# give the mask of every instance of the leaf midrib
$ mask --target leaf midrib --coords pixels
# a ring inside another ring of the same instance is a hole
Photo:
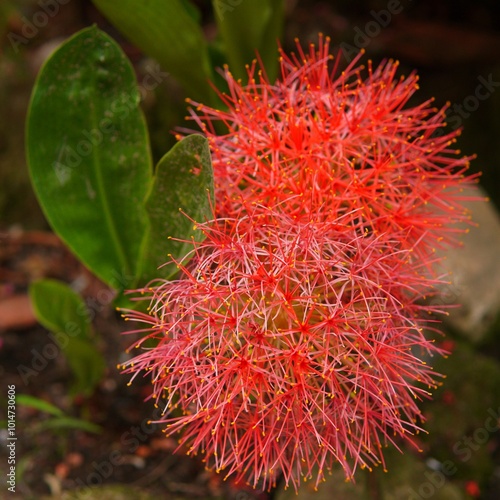
[[[106,148],[106,140],[103,140],[100,145],[93,148],[92,154],[96,180],[97,184],[96,189],[100,202],[103,207],[104,220],[109,230],[109,234],[115,248],[115,252],[124,269],[123,273],[127,274],[131,272],[131,264],[127,257],[116,227],[115,219],[111,216],[110,204],[106,192],[105,185],[102,173],[102,165],[100,152],[102,147]],[[95,104],[98,100],[94,99],[94,105],[90,105],[91,111],[91,122],[92,130],[96,129],[98,124],[96,114],[96,108]],[[95,79],[93,77],[93,93],[95,96],[97,87]]]

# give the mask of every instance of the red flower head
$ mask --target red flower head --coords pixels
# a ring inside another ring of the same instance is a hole
[[[396,64],[388,61],[374,72],[369,64],[366,80],[354,63],[336,77],[336,67],[329,69],[328,41],[320,40],[319,49],[289,57],[281,55],[282,78],[272,86],[261,72],[255,80],[256,66],[249,68],[249,83],[244,86],[225,71],[230,94],[222,96],[228,111],[220,111],[199,104],[193,116],[209,137],[216,175],[217,220],[199,225],[206,237],[202,243],[193,243],[192,258],[186,266],[179,262],[180,275],[176,281],[153,283],[144,291],[151,303],[148,313],[127,311],[128,318],[144,323],[143,338],[133,345],[142,351],[124,366],[127,373],[149,372],[154,388],[153,396],[164,411],[167,435],[182,430],[181,445],[193,453],[203,452],[207,465],[239,479],[249,478],[255,487],[273,486],[278,476],[297,487],[302,477],[318,480],[338,462],[350,479],[357,468],[383,464],[382,446],[418,432],[421,416],[416,401],[428,396],[438,377],[424,360],[440,350],[421,333],[435,308],[419,302],[439,280],[432,274],[432,250],[439,240],[455,233],[451,223],[468,218],[460,204],[461,187],[472,180],[463,175],[469,161],[450,148],[456,133],[435,137],[435,131],[444,126],[444,112],[432,109],[429,102],[413,108],[403,108],[416,87],[416,76],[395,80]],[[229,131],[224,135],[216,135],[212,122],[222,119]],[[155,347],[145,347],[145,339],[154,339]]]

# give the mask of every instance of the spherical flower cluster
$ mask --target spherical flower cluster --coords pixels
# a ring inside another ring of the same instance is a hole
[[[358,468],[384,464],[382,449],[402,438],[410,440],[420,429],[421,414],[417,405],[440,380],[425,360],[440,350],[423,335],[423,327],[433,327],[428,315],[438,309],[421,301],[440,280],[433,273],[435,247],[454,240],[455,223],[469,218],[460,204],[462,188],[474,179],[464,175],[469,161],[451,147],[457,133],[436,134],[444,125],[444,111],[431,108],[431,101],[415,107],[404,107],[417,87],[415,75],[396,80],[397,63],[387,62],[374,71],[369,63],[365,80],[356,60],[340,73],[328,53],[328,40],[320,39],[319,46],[289,57],[281,53],[281,79],[272,85],[254,63],[248,70],[248,84],[234,80],[227,68],[224,73],[229,92],[221,96],[227,109],[223,111],[196,103],[192,116],[207,135],[211,147],[216,183],[216,219],[198,224],[206,239],[192,243],[191,260],[176,262],[180,271],[177,280],[153,283],[142,291],[151,304],[147,312],[127,311],[126,318],[142,323],[140,339],[133,345],[141,352],[122,367],[135,378],[141,371],[150,374],[154,388],[153,397],[165,412],[160,421],[169,436],[181,430],[180,446],[191,454],[202,453],[208,466],[263,488],[274,486],[278,477],[297,488],[302,478],[320,481],[326,472],[339,463],[350,479]],[[219,135],[214,124],[223,121],[228,132]]]

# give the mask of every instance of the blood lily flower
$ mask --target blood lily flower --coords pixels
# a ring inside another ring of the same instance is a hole
[[[191,259],[178,261],[178,279],[152,283],[141,292],[151,304],[147,312],[125,311],[126,318],[142,324],[130,333],[142,334],[133,345],[140,352],[122,368],[134,378],[143,372],[152,376],[153,397],[164,412],[160,422],[169,436],[181,430],[180,448],[205,455],[207,466],[262,488],[274,486],[278,477],[297,488],[302,478],[320,482],[326,472],[339,463],[350,480],[358,467],[384,466],[383,448],[419,433],[422,419],[417,403],[439,384],[439,377],[426,362],[431,355],[443,353],[422,332],[435,323],[428,315],[439,310],[420,301],[441,281],[433,272],[435,246],[453,240],[457,230],[452,224],[469,218],[461,205],[461,189],[474,180],[464,175],[469,162],[452,148],[456,132],[438,136],[435,132],[444,126],[444,111],[432,109],[430,101],[414,108],[404,107],[417,87],[415,75],[396,79],[397,63],[387,62],[374,71],[369,64],[366,80],[355,61],[339,74],[328,53],[328,40],[321,39],[318,47],[291,57],[281,54],[281,79],[273,85],[252,65],[246,86],[224,71],[230,93],[221,96],[228,109],[223,111],[197,104],[192,116],[210,139],[216,180],[216,219],[198,224],[206,239],[192,243]],[[213,122],[220,120],[227,126],[227,134],[217,135]]]
[[[219,95],[228,109],[223,111],[193,102],[192,118],[202,129],[210,141],[214,165],[219,215],[234,217],[260,206],[267,208],[273,206],[299,219],[323,220],[350,213],[352,226],[362,233],[403,233],[401,244],[424,255],[435,243],[454,234],[453,224],[467,217],[460,203],[462,188],[472,180],[464,176],[471,158],[463,158],[453,146],[459,131],[438,135],[444,129],[445,111],[432,108],[432,99],[414,107],[405,107],[418,87],[418,78],[414,73],[406,77],[396,77],[398,62],[384,62],[375,70],[368,61],[367,77],[363,78],[364,66],[357,66],[358,57],[342,71],[338,71],[339,60],[329,54],[329,42],[320,38],[319,49],[311,44],[308,54],[297,43],[298,55],[288,56],[281,51],[281,79],[271,85],[255,62],[248,70],[248,84],[244,85],[234,79],[227,67],[223,73],[230,92]],[[221,121],[229,132],[219,135],[213,125]]]

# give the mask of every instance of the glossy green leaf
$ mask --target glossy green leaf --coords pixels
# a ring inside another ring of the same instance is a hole
[[[246,75],[245,65],[251,63],[256,57],[256,51],[258,52],[271,82],[275,80],[277,73],[278,51],[278,42],[282,34],[284,15],[284,0],[254,0],[250,1],[244,0],[229,2],[225,0],[212,0],[213,6],[218,27],[224,43],[229,66],[235,77],[244,79]]]
[[[93,0],[95,4],[108,19],[137,46],[160,63],[162,67],[181,83],[192,98],[208,103],[215,97],[207,81],[212,79],[212,70],[206,41],[201,28],[193,17],[193,8],[187,9],[184,0],[149,0],[145,2],[139,2],[135,0]]]
[[[46,63],[40,73],[33,91],[27,124],[27,153],[31,177],[38,199],[51,226],[83,263],[105,282],[115,288],[125,288],[129,279],[135,274],[140,245],[145,227],[146,215],[143,209],[143,202],[152,178],[152,170],[147,129],[139,104],[140,98],[133,69],[118,45],[104,33],[93,27],[81,31],[61,46]]]
[[[143,285],[153,278],[169,278],[177,271],[174,265],[159,267],[169,260],[170,254],[180,261],[193,246],[175,239],[176,238],[189,241],[192,237],[199,241],[202,237],[202,233],[194,228],[193,220],[199,222],[212,219],[213,193],[213,173],[208,143],[204,136],[193,134],[181,140],[161,159],[156,168],[154,183],[146,202],[146,207],[149,217],[149,225],[143,245],[139,284]]]
[[[66,358],[75,378],[75,384],[72,391],[75,395],[81,393],[90,395],[103,376],[105,365],[103,357],[96,347],[91,328],[91,320],[88,309],[82,298],[67,285],[59,281],[46,279],[33,282],[30,287],[30,296],[37,319],[42,325],[53,333],[53,337]]]

